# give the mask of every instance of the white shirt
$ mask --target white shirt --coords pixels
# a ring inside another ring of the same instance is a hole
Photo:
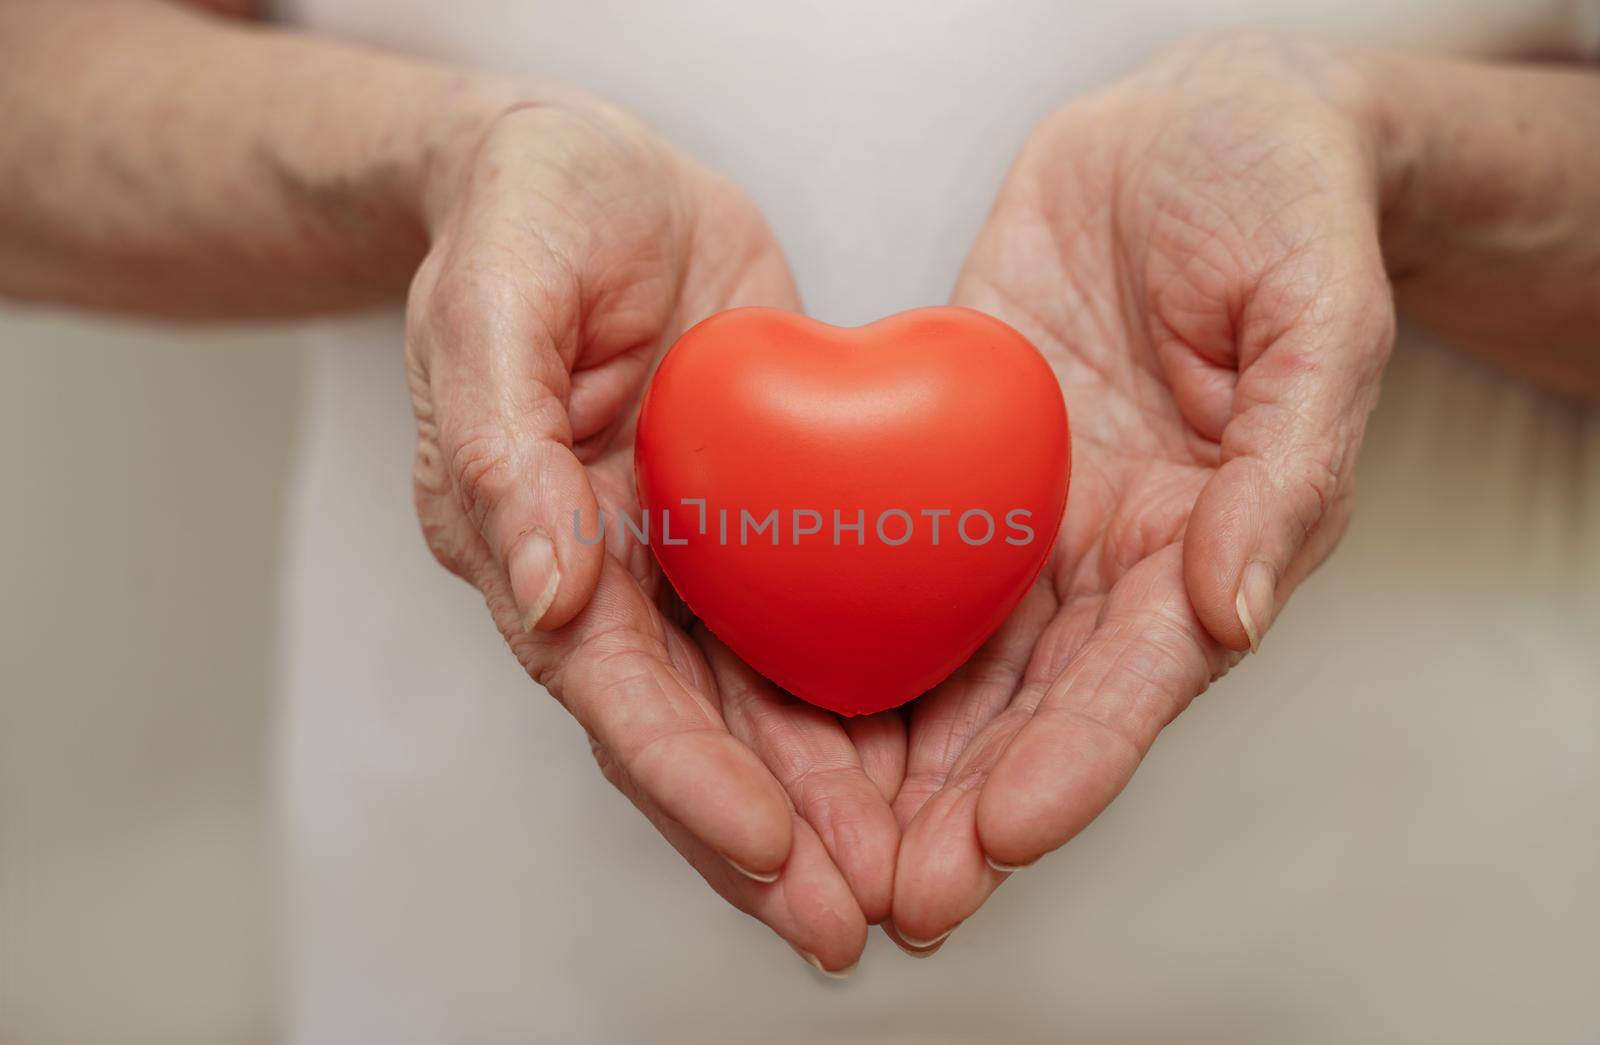
[[[1126,793],[1085,835],[1007,884],[931,962],[908,961],[877,935],[852,982],[821,982],[769,933],[719,900],[593,768],[582,733],[506,654],[476,594],[431,562],[410,512],[412,428],[401,370],[401,327],[394,318],[331,325],[319,335],[286,540],[281,767],[289,861],[285,980],[292,1040],[309,1043],[1065,1041],[1576,1040],[1600,1033],[1592,980],[1600,962],[1600,652],[1600,420],[1410,336],[1402,338],[1363,457],[1356,520],[1340,552],[1294,599],[1264,648],[1170,727]],[[316,29],[490,68],[539,74],[600,93],[641,113],[681,147],[740,182],[770,217],[814,316],[845,325],[944,299],[1016,147],[1038,119],[1070,95],[1111,79],[1162,44],[1196,31],[1253,24],[1464,52],[1574,53],[1600,40],[1600,5],[1547,2],[1140,3],[746,2],[299,0],[297,18]]]

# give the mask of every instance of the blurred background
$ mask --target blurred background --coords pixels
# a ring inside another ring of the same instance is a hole
[[[105,1042],[268,1042],[273,1038],[273,898],[267,781],[282,494],[296,420],[303,349],[288,331],[243,333],[118,324],[0,305],[0,415],[5,453],[0,535],[5,580],[0,609],[0,1042],[10,1045]]]

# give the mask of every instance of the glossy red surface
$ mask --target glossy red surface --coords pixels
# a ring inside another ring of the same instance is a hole
[[[978,311],[939,307],[913,310],[855,329],[833,327],[793,313],[750,307],[717,314],[685,333],[661,362],[642,407],[635,462],[640,498],[650,521],[651,548],[679,595],[715,634],[761,673],[801,699],[850,716],[900,705],[932,687],[962,663],[1006,619],[1045,562],[1064,509],[1071,466],[1067,413],[1056,378],[1038,352],[1016,330]],[[777,533],[757,528],[774,510]]]

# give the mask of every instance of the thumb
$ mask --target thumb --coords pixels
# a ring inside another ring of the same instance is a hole
[[[568,623],[589,602],[598,582],[604,554],[597,501],[587,470],[572,449],[573,434],[566,404],[571,382],[569,364],[545,328],[523,304],[526,289],[496,287],[497,281],[478,279],[468,295],[440,311],[454,319],[432,347],[428,374],[434,417],[418,419],[435,426],[442,467],[458,505],[504,573],[524,630],[550,630]]]
[[[1222,434],[1222,464],[1197,497],[1184,537],[1184,580],[1195,611],[1214,640],[1235,651],[1256,650],[1293,589],[1329,555],[1349,521],[1354,464],[1393,336],[1393,316],[1386,285],[1339,321],[1291,331],[1264,349],[1241,371],[1234,395],[1234,413]]]
[[[565,411],[552,401],[518,418],[487,420],[443,438],[452,481],[462,507],[477,528],[491,555],[504,571],[524,630],[551,630],[567,623],[585,607],[597,584],[603,558],[597,503],[586,470],[570,448]]]
[[[1345,470],[1330,462],[1327,448],[1306,449],[1267,458],[1242,455],[1229,460],[1203,488],[1191,515],[1184,542],[1185,583],[1197,615],[1214,639],[1233,650],[1256,650],[1294,586],[1328,554],[1342,527],[1343,504],[1336,513],[1332,510],[1347,488]],[[1331,516],[1337,524],[1326,525]]]

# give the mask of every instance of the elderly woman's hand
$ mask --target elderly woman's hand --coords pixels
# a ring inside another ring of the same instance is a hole
[[[686,327],[718,310],[741,305],[798,306],[790,275],[764,222],[737,190],[686,160],[632,118],[591,100],[566,95],[506,109],[489,123],[467,161],[453,169],[445,157],[427,189],[433,244],[409,295],[407,361],[419,430],[416,501],[429,546],[442,563],[483,590],[498,627],[522,663],[584,726],[604,771],[725,898],[765,921],[821,969],[852,966],[864,945],[867,921],[886,917],[899,832],[888,804],[903,764],[904,732],[897,719],[843,727],[837,719],[777,694],[701,631],[695,637],[650,554],[619,521],[639,517],[631,465],[640,395],[658,357]]]
[[[887,917],[898,830],[888,804],[904,761],[904,727],[898,718],[850,726],[777,696],[706,640],[718,673],[674,618],[684,622],[647,549],[627,540],[618,518],[637,513],[630,463],[639,395],[657,357],[686,326],[714,311],[744,303],[796,307],[794,286],[766,226],[747,201],[623,113],[583,96],[289,32],[239,26],[162,3],[67,4],[0,3],[0,294],[161,315],[227,317],[305,314],[390,301],[411,281],[406,358],[418,423],[415,499],[428,544],[442,562],[480,588],[512,650],[587,729],[602,767],[717,890],[829,971],[853,964],[865,942],[867,919]],[[577,539],[594,533],[602,508],[608,521],[604,546]]]
[[[1295,587],[1329,554],[1349,519],[1352,469],[1390,348],[1395,321],[1378,238],[1378,180],[1359,79],[1327,54],[1259,38],[1184,46],[1112,88],[1071,103],[1046,121],[1023,149],[959,280],[953,301],[992,313],[1020,328],[1044,351],[1063,385],[1074,429],[1073,490],[1051,563],[1009,623],[958,674],[912,708],[907,776],[895,806],[904,827],[892,922],[901,941],[925,952],[975,910],[1006,876],[1074,837],[1119,793],[1163,726],[1265,634]]]

